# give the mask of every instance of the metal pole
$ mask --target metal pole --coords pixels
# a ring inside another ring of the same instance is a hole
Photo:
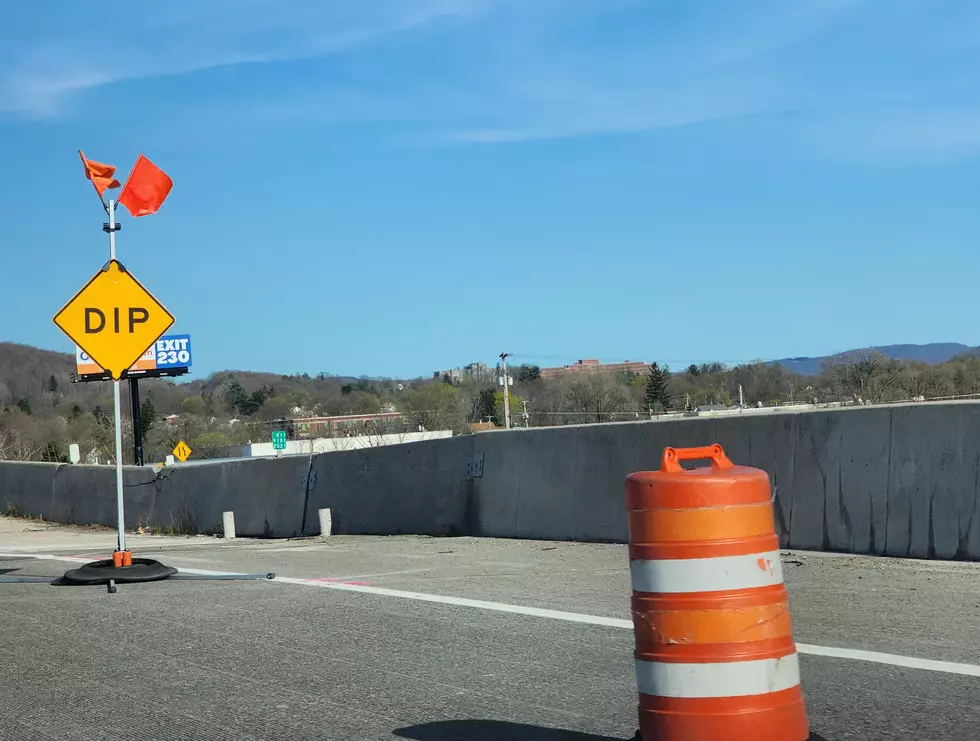
[[[141,412],[138,382],[138,378],[132,376],[129,380],[133,426],[134,458],[134,465],[139,466],[144,466],[143,453],[143,445],[141,425]]]
[[[126,551],[125,534],[123,487],[122,438],[121,431],[121,403],[120,380],[113,380],[114,398],[115,451],[116,465],[116,477],[118,529],[117,538],[119,551]],[[116,256],[115,237],[115,221],[114,217],[115,203],[112,199],[108,201],[108,223],[110,254],[110,260],[114,260]]]

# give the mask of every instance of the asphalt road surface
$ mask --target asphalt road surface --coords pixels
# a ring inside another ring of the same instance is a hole
[[[461,538],[334,537],[327,540],[270,541],[135,537],[130,544],[135,555],[157,558],[186,572],[276,572],[274,581],[182,581],[120,586],[113,596],[102,588],[0,583],[0,740],[229,739],[415,739],[419,741],[600,741],[631,738],[637,729],[627,555],[625,546]],[[980,740],[980,565],[908,561],[786,553],[784,563],[801,663],[804,693],[815,739]],[[112,551],[114,533],[0,520],[0,574],[51,576]]]

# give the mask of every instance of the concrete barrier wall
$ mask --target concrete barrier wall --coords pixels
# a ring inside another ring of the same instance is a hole
[[[477,435],[473,451],[484,454],[484,474],[476,483],[479,531],[483,535],[625,542],[627,534],[622,481],[631,471],[657,469],[663,448],[722,444],[732,461],[768,471],[774,490],[774,511],[781,547],[923,558],[980,559],[980,403],[952,403],[890,406],[798,413],[585,426]]]
[[[245,536],[289,537],[300,535],[306,491],[305,479],[309,466],[308,459],[291,459],[245,461],[184,468],[164,468],[158,474],[151,468],[125,467],[124,472],[124,492],[126,527],[134,529],[141,526],[173,533],[212,533],[220,529],[223,510],[236,511],[236,533]],[[117,515],[115,469],[110,466],[0,462],[0,511],[40,517],[54,522],[115,526]]]
[[[317,534],[318,528],[317,509],[327,507],[331,509],[334,534],[395,534],[460,535],[474,532],[477,528],[473,502],[473,483],[467,480],[467,467],[472,455],[473,436],[466,436],[370,449],[322,454],[312,457],[309,495],[306,513],[306,534]]]
[[[631,472],[658,467],[663,447],[703,445],[712,442],[715,421],[691,419],[666,423],[653,422],[574,426],[545,429],[533,429],[512,433],[485,433],[474,437],[474,454],[483,453],[483,475],[475,483],[480,534],[489,536],[607,541],[625,541],[627,536],[623,479]]]
[[[200,532],[211,533],[221,529],[223,511],[234,511],[236,532],[239,536],[272,537],[295,537],[301,535],[309,459],[301,456],[279,459],[257,459],[187,467],[164,468],[154,483],[157,492],[156,507],[151,518],[153,524],[164,529],[174,528],[179,532]]]
[[[127,527],[142,525],[178,532],[213,532],[220,527],[221,511],[234,510],[240,535],[287,537],[318,532],[318,508],[331,507],[335,533],[460,535],[625,542],[627,535],[622,481],[631,471],[657,469],[663,448],[721,443],[734,462],[767,470],[773,483],[776,524],[782,547],[926,558],[980,559],[980,403],[951,403],[902,405],[826,411],[610,424],[497,432],[372,449],[265,460],[246,460],[161,470],[126,468]],[[0,463],[0,507],[57,521],[111,525],[116,521],[113,468],[5,462]]]
[[[0,511],[42,517],[53,522],[115,526],[117,517],[115,471],[112,467],[20,462],[1,462],[0,467]],[[124,472],[124,482],[128,506],[127,525],[135,527],[153,509],[155,494],[152,484],[154,475],[151,469],[127,468]]]

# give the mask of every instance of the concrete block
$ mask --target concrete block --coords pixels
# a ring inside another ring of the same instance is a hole
[[[950,409],[938,406],[933,408],[911,407],[892,409],[889,478],[888,523],[885,551],[887,555],[926,558],[930,550],[931,515],[930,510],[941,465],[945,436],[942,426],[949,422]]]
[[[475,525],[472,534],[489,537],[513,537],[518,530],[518,519],[522,458],[527,447],[528,436],[536,435],[534,428],[524,431],[481,433],[473,436],[473,452],[483,454],[483,465],[480,477],[469,482],[474,493]]]
[[[223,536],[225,540],[236,539],[235,516],[233,511],[226,511],[222,513],[223,529]]]
[[[319,530],[320,537],[329,537],[332,533],[332,519],[331,510],[328,508],[322,508],[318,510],[319,524],[320,532]]]
[[[892,409],[887,554],[920,558],[977,558],[977,497],[980,460],[980,405],[918,405]]]
[[[115,526],[117,517],[115,475],[114,467],[84,465],[2,461],[0,465],[0,511],[9,510],[55,522]],[[127,466],[124,470],[124,500],[126,504],[126,526],[133,527],[147,507],[146,491],[140,486],[153,478],[152,470]]]
[[[865,553],[872,553],[882,546],[881,532],[887,525],[886,509],[888,472],[887,458],[890,408],[869,408],[799,414],[799,433],[796,447],[789,545],[794,548]]]
[[[508,466],[516,466],[516,477],[488,467],[488,459],[485,454],[484,476],[476,482],[479,502],[483,503],[501,497],[513,504],[514,521],[510,537],[529,538],[548,538],[565,529],[572,518],[570,496],[573,487],[577,461],[577,429],[573,427],[531,431],[494,433],[505,447],[502,456]],[[503,537],[507,529],[498,529],[497,533]]]
[[[53,464],[26,462],[9,462],[5,461],[0,464],[3,470],[2,487],[0,491],[0,512],[10,512],[60,521],[61,511],[57,508],[54,490],[54,481],[61,464]]]
[[[836,490],[832,481],[825,492],[825,549],[830,550],[857,553],[879,553],[883,550],[887,521],[888,455],[890,440],[889,428],[891,415],[891,409],[874,407],[842,413],[836,411],[837,458],[828,460],[828,467],[832,472],[835,461],[837,468]]]

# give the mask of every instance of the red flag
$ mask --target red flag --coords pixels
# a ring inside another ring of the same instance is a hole
[[[113,166],[86,159],[81,149],[78,151],[84,165],[86,177],[93,182],[94,186],[101,199],[106,189],[119,187],[119,181],[113,178],[116,168]]]
[[[118,203],[125,206],[129,210],[133,217],[155,214],[170,192],[173,182],[165,173],[141,153],[118,199]]]

